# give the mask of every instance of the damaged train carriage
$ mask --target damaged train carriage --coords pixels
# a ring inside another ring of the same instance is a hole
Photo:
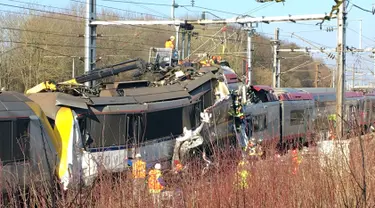
[[[151,165],[157,162],[166,162],[164,167],[169,166],[175,151],[176,138],[183,135],[184,129],[193,130],[201,124],[200,113],[215,102],[215,88],[217,84],[216,74],[209,72],[199,77],[175,84],[157,87],[141,86],[136,88],[132,87],[128,88],[125,86],[134,86],[134,81],[130,85],[126,82],[118,83],[114,85],[107,85],[107,89],[101,90],[101,97],[82,98],[63,93],[56,92],[34,93],[28,97],[38,103],[45,111],[62,144],[62,150],[59,177],[66,190],[71,185],[83,180],[86,185],[90,184],[101,171],[114,172],[119,172],[127,169],[127,160],[134,158],[135,154],[140,152],[147,163]]]
[[[0,142],[0,186],[1,194],[19,191],[18,187],[26,187],[40,185],[53,185],[54,176],[56,164],[59,164],[59,145],[54,139],[54,133],[45,115],[39,106],[21,93],[4,91],[0,93],[0,133],[1,137]]]

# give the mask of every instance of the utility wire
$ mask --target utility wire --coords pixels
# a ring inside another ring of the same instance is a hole
[[[244,13],[243,15],[250,14],[263,9],[272,5],[276,3],[277,2],[268,2],[268,3],[255,8],[251,10]]]
[[[34,11],[47,13],[59,15],[71,17],[84,19],[88,19],[87,18],[79,16],[63,13],[50,11],[38,9],[27,7],[15,5],[9,4],[0,3],[0,5],[10,7],[16,8],[29,10]]]
[[[121,3],[128,4],[132,4],[136,5],[137,4],[142,5],[157,6],[166,6],[171,7],[171,5],[169,4],[162,3],[148,2],[144,2],[128,1],[112,0],[102,0],[100,1],[108,2]]]
[[[20,41],[2,40],[0,38],[0,42],[7,43],[24,44],[34,46],[48,46],[57,47],[74,48],[78,48],[83,49],[84,46],[80,45],[68,45],[49,43],[33,43]],[[132,49],[118,48],[99,47],[97,47],[99,46],[93,48],[99,49],[103,49],[119,51],[131,51],[148,52],[149,50]]]
[[[365,9],[362,7],[355,4],[350,1],[347,1],[355,7],[361,10],[372,14],[373,15],[375,15],[375,9],[371,10]]]
[[[49,19],[61,20],[64,21],[73,22],[77,23],[78,22],[83,22],[79,20],[67,19],[59,18],[50,16],[46,16],[35,14],[25,13],[13,11],[4,10],[0,10],[2,12],[13,14],[29,16],[33,16]]]
[[[70,34],[64,33],[57,33],[49,31],[43,31],[31,30],[16,28],[4,27],[0,27],[0,29],[9,30],[19,31],[26,32],[37,33],[39,34],[54,35],[69,38],[79,38],[81,39],[86,37],[80,37],[77,35]],[[141,43],[135,43],[127,41],[117,40],[101,38],[97,38],[98,41],[107,41],[123,43],[133,45],[142,47],[143,46],[152,46]]]
[[[375,40],[363,35],[361,36],[366,39],[367,39],[372,42],[375,43]],[[346,28],[357,34],[359,34],[359,32],[351,28],[347,27]]]
[[[158,17],[164,19],[166,19],[164,13],[163,16],[160,16],[152,14],[140,12],[138,12],[130,10],[126,10],[114,7],[104,5],[100,4],[96,4],[96,6],[98,6],[104,8],[112,9],[120,11],[125,12],[131,13],[138,14],[146,16],[147,14],[147,16]],[[86,4],[86,2],[75,0],[70,0],[70,1],[82,4]],[[110,16],[116,17],[115,15],[107,15]]]
[[[31,5],[35,5],[39,6],[52,8],[61,10],[70,11],[71,11],[70,9],[66,8],[57,7],[49,5],[42,4],[29,2],[22,1],[16,0],[7,0],[9,1],[19,3]]]
[[[153,6],[157,6],[172,7],[170,6],[172,5],[163,3],[147,2],[143,2],[129,1],[111,0],[101,0],[105,2],[110,2],[128,4],[140,5]],[[206,10],[211,11],[227,14],[231,14],[239,16],[243,16],[243,14],[235,13],[227,11],[215,9],[207,8],[207,7],[187,5],[177,5],[180,7],[192,7]]]
[[[36,33],[50,35],[54,35],[63,37],[72,38],[72,37],[77,38],[82,38],[77,35],[75,35],[64,33],[59,33],[48,31],[44,31],[32,30],[16,28],[8,27],[0,27],[0,29],[7,30],[19,31],[26,32]]]

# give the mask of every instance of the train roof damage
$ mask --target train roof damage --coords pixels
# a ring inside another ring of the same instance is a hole
[[[66,84],[67,82],[60,83],[60,89],[63,85],[63,90],[52,90],[48,89],[39,91],[47,91],[42,93],[29,93],[29,98],[40,104],[50,118],[54,119],[57,111],[61,106],[86,110],[90,108],[97,109],[93,111],[113,111],[114,106],[121,106],[121,110],[138,111],[158,110],[155,108],[165,109],[169,107],[182,106],[188,103],[198,102],[206,94],[206,98],[204,106],[205,108],[215,103],[215,89],[218,80],[225,80],[224,76],[232,74],[221,69],[220,66],[216,67],[203,68],[198,70],[190,67],[187,68],[178,66],[170,69],[166,73],[147,70],[144,69],[142,64],[134,64],[130,66],[121,67],[118,69],[108,68],[92,72],[92,76],[87,75],[81,76],[75,79],[78,83],[68,86]],[[112,75],[129,69],[138,70],[138,74],[142,71],[141,79],[135,80],[116,82],[104,82],[97,84],[95,88],[91,89],[87,89],[82,83],[88,81],[97,80],[98,77],[105,78],[104,74]],[[118,71],[115,73],[107,73],[108,70],[112,71]],[[69,93],[69,88],[74,93]],[[144,103],[150,105],[145,107]]]

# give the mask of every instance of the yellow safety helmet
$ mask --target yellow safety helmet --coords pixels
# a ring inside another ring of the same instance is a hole
[[[245,166],[243,165],[247,164],[247,162],[245,158],[243,158],[238,164],[238,166]]]

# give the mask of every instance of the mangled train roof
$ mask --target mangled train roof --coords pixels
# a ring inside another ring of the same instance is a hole
[[[26,117],[34,114],[34,113],[30,107],[25,103],[28,102],[32,102],[32,101],[22,94],[17,92],[7,91],[5,91],[0,93],[0,117],[4,118],[9,117]]]

